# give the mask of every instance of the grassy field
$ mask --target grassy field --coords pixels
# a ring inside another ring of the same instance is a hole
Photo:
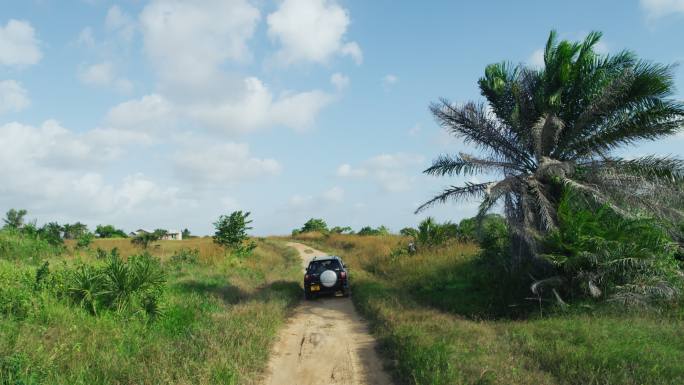
[[[630,312],[600,304],[585,304],[564,310],[546,307],[540,309],[536,301],[519,300],[522,287],[509,287],[501,278],[482,267],[477,257],[477,247],[470,244],[453,244],[448,247],[408,255],[397,252],[407,241],[397,236],[374,237],[305,234],[298,237],[301,241],[342,256],[351,267],[354,303],[368,319],[385,355],[394,363],[393,368],[397,383],[415,384],[684,384],[684,312],[679,308],[656,311]]]
[[[41,264],[7,254],[12,248],[6,248],[0,258],[0,313],[0,346],[0,384],[235,384],[256,383],[266,364],[271,344],[292,307],[301,296],[298,256],[280,242],[271,240],[256,240],[258,246],[252,256],[239,259],[228,255],[208,238],[197,238],[183,241],[162,241],[149,248],[150,253],[160,257],[167,279],[162,305],[164,315],[152,322],[139,314],[104,312],[94,315],[62,299],[35,289],[36,275]],[[103,262],[97,258],[96,248],[109,249],[117,247],[123,258],[141,252],[124,239],[95,240],[90,251],[74,251],[69,244],[67,253],[49,258],[51,269],[58,270],[83,263],[96,265]],[[182,249],[200,251],[178,253]]]

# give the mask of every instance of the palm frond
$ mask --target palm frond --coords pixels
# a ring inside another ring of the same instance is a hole
[[[501,127],[495,120],[491,118],[484,105],[471,102],[461,106],[455,106],[443,98],[440,103],[433,103],[430,108],[433,114],[439,123],[454,134],[462,137],[466,143],[472,143],[481,149],[508,161],[522,164],[533,167],[534,163],[523,149],[519,147],[518,143],[510,132]]]
[[[516,164],[497,160],[491,157],[484,158],[480,158],[467,154],[461,153],[455,156],[443,155],[434,160],[431,166],[423,171],[425,174],[437,176],[473,175],[478,173],[487,172],[504,172],[507,170],[519,170],[520,166]]]
[[[590,169],[594,172],[607,174],[615,177],[628,176],[633,176],[647,181],[680,186],[684,183],[684,160],[671,157],[660,157],[651,155],[633,159],[609,158],[587,162],[581,165]],[[637,179],[632,179],[633,183]]]
[[[460,187],[456,186],[452,186],[446,189],[440,194],[419,206],[415,211],[416,214],[428,208],[437,203],[444,203],[450,200],[455,200],[478,197],[482,196],[487,189],[493,182],[479,183],[479,184],[467,182],[464,186]]]

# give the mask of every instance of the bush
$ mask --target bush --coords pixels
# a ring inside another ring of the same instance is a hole
[[[11,228],[0,230],[0,259],[11,260],[21,260],[37,262],[46,258],[60,254],[63,248],[53,246],[48,242],[40,237],[36,234],[31,234],[23,229],[19,230]]]
[[[568,193],[563,198],[559,206],[559,229],[546,238],[544,246],[545,257],[557,267],[569,295],[575,297],[605,298],[625,304],[646,304],[656,301],[674,299],[682,284],[679,267],[674,256],[678,247],[668,236],[666,229],[655,220],[646,218],[627,219],[616,214],[607,207],[600,207],[595,210],[586,206],[572,194]]]
[[[167,231],[162,229],[158,229],[153,232],[149,233],[150,232],[141,232],[131,239],[131,243],[144,249],[147,249],[150,243],[157,241],[164,237],[167,233]]]
[[[348,226],[340,227],[342,226],[336,226],[330,229],[331,234],[332,233],[339,234],[352,234],[353,232],[352,228]]]
[[[85,249],[89,247],[91,244],[94,238],[93,234],[89,232],[84,233],[78,237],[76,245],[77,248]]]
[[[147,253],[129,257],[126,262],[115,256],[110,257],[105,265],[97,266],[82,264],[70,271],[68,278],[68,294],[73,302],[95,315],[102,310],[111,310],[118,313],[145,312],[152,320],[161,314],[160,301],[165,288],[166,276],[158,260]]]
[[[100,238],[127,238],[127,234],[121,229],[117,229],[112,225],[98,225],[94,233]]]
[[[442,224],[435,222],[433,218],[428,217],[420,223],[414,237],[415,241],[421,246],[426,247],[440,246],[447,242],[448,240],[456,238],[458,233],[458,226],[450,222],[446,222]]]
[[[362,227],[358,232],[357,235],[366,236],[374,236],[389,235],[390,233],[389,229],[383,225],[381,225],[381,226],[375,229],[369,226]]]
[[[311,218],[305,223],[301,229],[297,229],[293,230],[293,235],[296,235],[302,233],[314,232],[325,233],[329,232],[327,223],[323,219],[315,218]]]

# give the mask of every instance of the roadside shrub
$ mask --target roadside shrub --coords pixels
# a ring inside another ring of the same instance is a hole
[[[569,193],[563,197],[559,207],[559,229],[547,237],[544,245],[545,257],[557,267],[560,277],[570,296],[602,298],[628,305],[643,305],[657,301],[674,299],[679,292],[682,284],[678,263],[674,257],[678,247],[669,237],[665,228],[656,221],[648,218],[627,219],[616,214],[607,207],[599,207],[593,210]]]
[[[326,222],[322,219],[318,218],[312,218],[308,220],[298,232],[300,233],[317,232],[324,233],[328,232],[328,226]]]
[[[427,247],[433,247],[442,245],[451,239],[455,239],[458,234],[458,226],[450,222],[446,222],[442,224],[438,223],[431,217],[428,217],[420,222],[415,236],[415,240],[420,246]]]
[[[126,262],[117,256],[110,256],[106,264],[99,266],[81,264],[69,273],[68,294],[73,302],[95,315],[102,310],[110,310],[120,313],[134,313],[142,311],[152,319],[161,315],[160,301],[165,288],[166,275],[157,259],[148,254],[130,256]]]

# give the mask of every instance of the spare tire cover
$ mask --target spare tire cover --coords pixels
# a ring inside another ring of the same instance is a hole
[[[323,286],[328,287],[328,288],[334,286],[337,280],[337,276],[335,272],[331,270],[325,270],[320,276],[320,280]]]

